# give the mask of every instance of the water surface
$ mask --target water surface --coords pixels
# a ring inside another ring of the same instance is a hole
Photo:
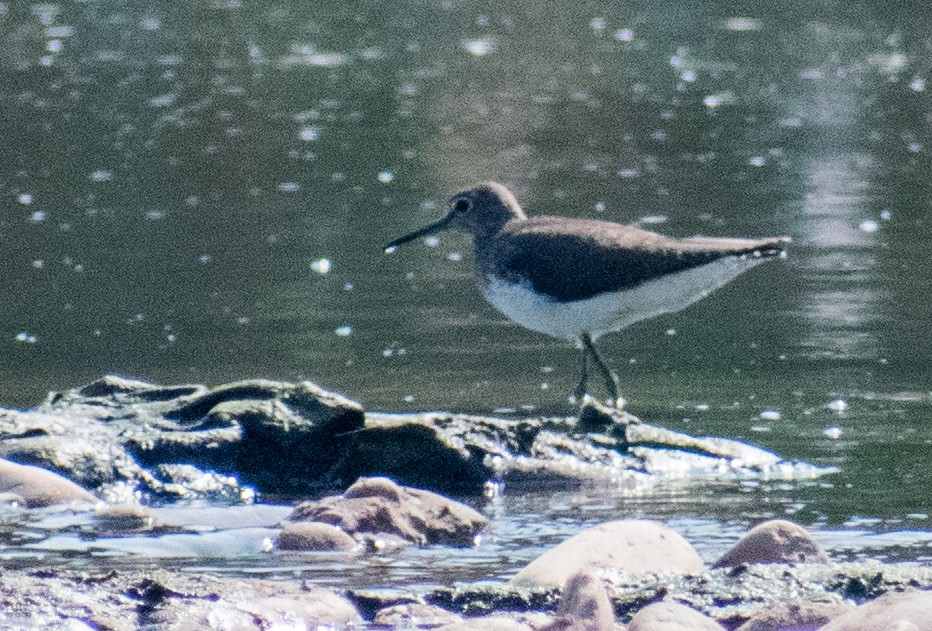
[[[841,555],[872,548],[860,534],[930,530],[932,372],[930,243],[930,40],[917,2],[881,8],[866,2],[793,2],[753,11],[743,3],[585,2],[547,12],[538,4],[457,2],[295,2],[112,3],[101,0],[78,3],[0,2],[0,236],[5,272],[0,278],[0,404],[32,406],[47,394],[111,372],[164,383],[220,383],[250,377],[309,379],[358,399],[370,409],[570,414],[566,397],[576,381],[574,348],[512,325],[485,304],[473,286],[471,243],[454,233],[384,256],[383,244],[444,214],[447,197],[476,180],[496,179],[511,187],[529,212],[636,222],[671,235],[793,236],[789,259],[763,266],[682,313],[665,316],[603,339],[601,348],[619,374],[633,414],[689,432],[744,438],[790,458],[839,467],[842,472],[814,484],[729,485],[646,500],[588,494],[565,502],[599,506],[594,521],[641,513],[682,525],[710,555],[718,549],[720,523],[736,532],[766,516],[787,515],[817,529],[852,533],[849,539],[824,538]],[[545,517],[559,540],[583,524],[575,517],[564,523],[559,497],[507,497],[495,527],[509,543],[508,558],[533,536],[520,534]],[[493,576],[515,567],[485,549]],[[903,546],[909,559],[928,555],[924,544]]]

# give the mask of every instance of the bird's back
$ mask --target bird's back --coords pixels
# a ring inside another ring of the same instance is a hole
[[[597,220],[539,216],[509,222],[491,238],[476,243],[477,259],[481,273],[510,283],[527,284],[536,292],[559,302],[583,300],[605,293],[631,289],[671,274],[699,267],[727,257],[767,257],[779,255],[789,239],[784,237],[754,240],[746,239],[699,237],[674,239],[632,226]]]

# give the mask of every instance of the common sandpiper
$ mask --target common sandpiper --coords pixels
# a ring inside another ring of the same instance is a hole
[[[782,255],[790,237],[753,239],[702,237],[675,239],[634,226],[599,220],[550,216],[527,217],[512,193],[500,183],[486,182],[452,196],[448,214],[438,221],[395,240],[385,246],[388,253],[403,244],[449,228],[473,235],[477,282],[486,300],[509,319],[527,329],[575,342],[580,350],[580,379],[574,393],[581,402],[587,393],[588,361],[592,360],[605,382],[613,406],[620,406],[618,378],[596,350],[595,341],[602,335],[620,330],[636,322],[685,308],[759,263]]]

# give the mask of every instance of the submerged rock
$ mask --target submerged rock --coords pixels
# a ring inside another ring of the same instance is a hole
[[[506,419],[445,413],[403,414],[365,413],[359,404],[308,382],[297,383],[251,380],[210,388],[200,385],[163,386],[109,376],[82,387],[49,395],[47,401],[31,411],[0,409],[0,457],[56,471],[105,496],[109,488],[127,483],[161,498],[198,498],[235,499],[250,488],[270,494],[303,495],[342,488],[359,477],[387,474],[403,483],[443,492],[479,494],[488,480],[503,482],[511,489],[567,488],[592,483],[639,488],[665,478],[811,478],[829,470],[787,461],[772,453],[734,440],[699,438],[643,423],[631,415],[592,404],[583,409],[579,418]]]
[[[389,478],[360,478],[341,495],[326,497],[318,501],[299,504],[289,518],[290,521],[305,521],[329,524],[350,535],[365,536],[394,536],[418,545],[441,544],[465,546],[472,545],[478,532],[487,525],[488,520],[472,508],[429,491],[399,486]]]

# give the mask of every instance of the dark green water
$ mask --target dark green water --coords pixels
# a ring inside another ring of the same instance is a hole
[[[769,488],[757,512],[725,491],[683,504],[683,515],[732,515],[739,521],[786,514],[817,527],[839,526],[865,516],[884,519],[876,528],[927,527],[932,494],[932,276],[929,270],[932,126],[932,42],[924,3],[790,2],[759,10],[740,3],[667,2],[577,3],[550,10],[542,3],[415,2],[0,2],[0,297],[0,405],[32,406],[46,394],[111,372],[161,382],[219,383],[253,376],[316,381],[379,409],[568,414],[577,357],[569,345],[517,328],[486,305],[472,284],[470,243],[462,235],[444,235],[434,248],[418,242],[386,257],[382,244],[443,214],[446,197],[476,180],[497,179],[513,188],[529,213],[590,216],[645,225],[672,235],[760,236],[786,234],[795,239],[788,261],[762,266],[694,307],[605,338],[600,347],[620,374],[632,413],[692,432],[745,438],[792,458],[842,468],[822,485]],[[839,398],[848,405],[842,413],[827,406]]]

